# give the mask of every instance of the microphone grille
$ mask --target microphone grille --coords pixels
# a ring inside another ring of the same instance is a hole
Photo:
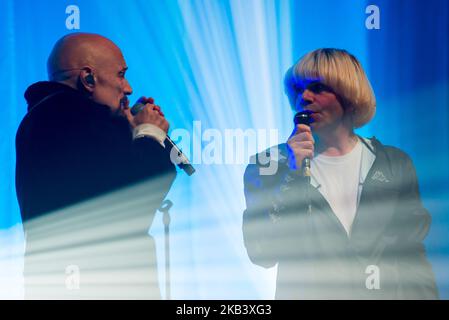
[[[134,116],[138,114],[144,107],[145,109],[145,105],[143,103],[139,102],[137,102],[131,109],[131,111],[130,109],[132,115]]]
[[[295,125],[302,124],[308,125],[308,126],[313,122],[313,118],[311,118],[311,116],[312,112],[307,110],[306,111],[302,111],[295,114],[294,121]]]

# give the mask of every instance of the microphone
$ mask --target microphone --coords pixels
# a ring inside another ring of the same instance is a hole
[[[165,147],[166,145],[166,149],[170,154],[170,158],[178,167],[186,172],[188,176],[191,176],[195,171],[194,167],[191,165],[189,160],[171,139],[167,134],[164,141]],[[136,115],[145,108],[145,104],[138,101],[130,110],[131,114],[134,116]]]
[[[299,112],[294,116],[294,124],[296,125],[300,124],[304,124],[308,126],[313,122],[313,118],[311,116],[312,112],[308,110],[303,111]],[[304,157],[302,164],[302,168],[303,176],[311,178],[310,160],[307,156],[305,159]]]

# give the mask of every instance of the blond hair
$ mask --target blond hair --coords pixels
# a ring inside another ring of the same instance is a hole
[[[285,90],[290,102],[292,109],[296,107],[296,99],[298,95],[297,89],[295,85],[306,79],[318,79],[333,90],[341,100],[346,113],[347,112],[352,112],[353,120],[353,126],[357,128],[361,127],[372,119],[374,115],[376,106],[375,96],[369,81],[359,61],[351,54],[345,50],[329,48],[321,48],[308,53],[304,56],[287,71],[284,80]]]

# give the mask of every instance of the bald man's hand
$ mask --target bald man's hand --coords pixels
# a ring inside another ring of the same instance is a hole
[[[132,115],[129,107],[125,107],[124,110],[126,116],[132,127],[134,128],[142,124],[150,124],[154,125],[158,127],[162,130],[167,133],[169,128],[169,123],[165,118],[160,106],[154,104],[154,99],[142,97],[137,101],[146,105],[144,108],[134,116]]]

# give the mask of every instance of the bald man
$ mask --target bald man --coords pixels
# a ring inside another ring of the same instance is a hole
[[[147,298],[159,298],[153,240],[148,234],[155,212],[166,195],[176,175],[176,171],[163,145],[169,125],[161,109],[152,98],[140,98],[147,106],[135,116],[131,114],[127,97],[133,90],[124,76],[128,67],[120,49],[109,39],[96,34],[76,33],[65,36],[57,41],[48,59],[47,67],[49,80],[35,83],[26,90],[25,97],[28,103],[28,111],[21,123],[16,136],[16,188],[27,242],[25,262],[26,298]]]

